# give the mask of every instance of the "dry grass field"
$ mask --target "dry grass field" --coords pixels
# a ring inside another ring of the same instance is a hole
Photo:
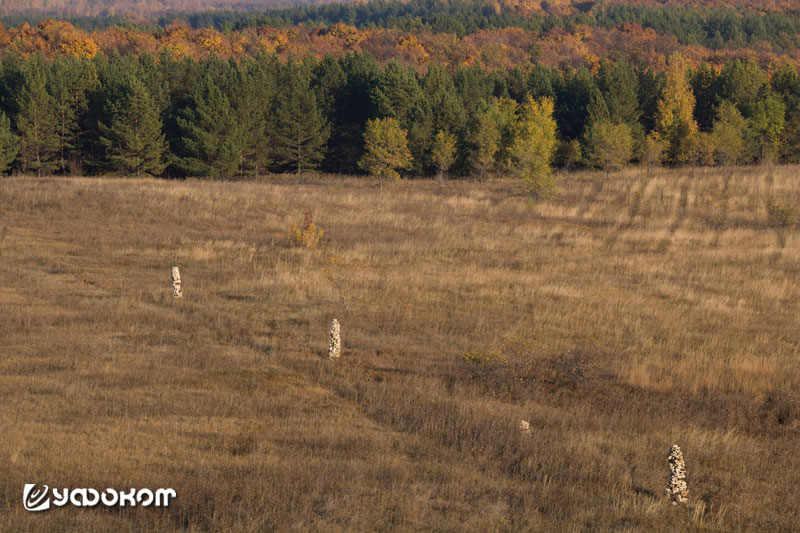
[[[800,234],[796,225],[775,228],[766,209],[771,199],[800,205],[800,167],[721,169],[562,174],[557,196],[532,208],[513,182],[404,182],[387,186],[325,176],[304,181],[220,182],[109,179],[11,178],[0,180],[0,531],[308,531],[424,530],[447,531],[788,531],[800,529]],[[165,508],[57,508],[44,513],[27,513],[21,503],[25,482],[62,487],[173,487],[179,496]],[[664,493],[668,471],[666,454],[675,442],[686,456],[691,505],[671,506]],[[324,234],[316,248],[291,247],[288,230],[310,210]],[[341,321],[344,356],[334,363],[325,359],[329,320]],[[181,267],[184,298],[171,297],[170,268]],[[518,432],[522,418],[531,422],[531,435]]]

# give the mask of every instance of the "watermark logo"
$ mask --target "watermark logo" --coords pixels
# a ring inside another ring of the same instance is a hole
[[[46,511],[53,505],[57,507],[62,507],[69,504],[76,507],[93,507],[99,504],[108,507],[143,506],[168,507],[170,498],[178,497],[173,488],[160,488],[156,490],[131,488],[131,489],[118,491],[109,487],[101,493],[92,488],[63,489],[53,488],[51,491],[47,485],[25,484],[23,492],[23,502],[25,509],[31,512]]]
[[[50,509],[50,498],[48,497],[49,489],[47,485],[40,486],[35,484],[25,484],[23,494],[23,501],[25,509],[32,512],[44,511]]]

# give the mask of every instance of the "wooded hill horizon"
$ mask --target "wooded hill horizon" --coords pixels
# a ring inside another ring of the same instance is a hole
[[[328,0],[26,0],[20,1],[0,0],[0,16],[17,15],[37,15],[66,17],[99,16],[149,17],[170,12],[188,12],[230,10],[253,11],[300,6],[309,6],[334,3],[347,3]],[[602,10],[609,6],[623,5],[630,6],[670,6],[682,8],[691,7],[713,8],[724,7],[762,11],[786,11],[798,8],[792,0],[493,0],[482,3],[489,9],[497,12],[504,10],[526,15],[535,13],[561,15],[583,13]],[[462,0],[451,0],[453,4],[462,3]],[[362,0],[350,4],[367,4]]]
[[[630,62],[665,70],[667,57],[677,51],[696,65],[703,61],[719,66],[732,59],[753,60],[767,70],[785,62],[800,65],[800,9],[790,9],[759,10],[752,8],[702,7],[703,1],[686,6],[595,4],[583,11],[546,12],[521,8],[519,4],[488,4],[474,0],[457,1],[413,0],[297,7],[264,11],[209,11],[169,13],[156,17],[116,16],[89,16],[53,19],[33,14],[0,17],[0,53],[13,53],[25,56],[38,52],[50,58],[60,54],[91,58],[95,53],[147,53],[155,55],[168,48],[176,58],[187,56],[197,59],[212,54],[240,59],[260,52],[277,53],[281,58],[314,56],[320,59],[329,53],[339,56],[351,52],[368,52],[380,63],[396,60],[421,72],[434,62],[452,69],[476,64],[488,69],[544,65],[550,67],[596,69],[601,60],[617,53]]]

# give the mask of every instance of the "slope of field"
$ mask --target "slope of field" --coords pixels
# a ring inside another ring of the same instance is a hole
[[[384,187],[334,176],[301,183],[9,178],[0,180],[0,428],[0,531],[191,530],[195,531],[354,530],[790,530],[800,522],[800,387],[796,378],[800,369],[800,238],[797,227],[771,228],[766,206],[771,197],[800,203],[797,167],[659,171],[564,175],[556,198],[532,208],[513,182],[405,182]],[[25,482],[62,487],[174,487],[179,496],[168,509],[57,509],[40,514],[23,511],[21,497]],[[668,449],[678,443],[686,456],[691,505],[672,507],[664,497]],[[325,233],[316,249],[290,247],[288,231],[309,210]],[[335,316],[342,324],[344,358],[326,361],[327,324]],[[185,297],[171,297],[170,266],[180,265]],[[531,421],[531,435],[517,431],[521,419]]]

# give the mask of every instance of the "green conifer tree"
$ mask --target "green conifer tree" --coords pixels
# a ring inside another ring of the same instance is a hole
[[[87,112],[89,103],[88,92],[96,87],[98,82],[96,71],[92,62],[68,57],[55,58],[51,66],[47,85],[48,91],[53,97],[53,106],[56,119],[55,123],[58,140],[58,166],[61,173],[73,172],[80,169],[79,162],[81,158],[79,151],[81,138],[83,134],[80,127],[82,116]]]
[[[23,171],[32,171],[39,175],[52,172],[58,167],[57,155],[59,148],[59,140],[56,126],[57,122],[53,98],[46,90],[47,75],[45,62],[40,56],[35,56],[25,65],[24,82],[17,100],[19,108],[19,113],[17,117],[17,125],[21,138],[19,157]]]
[[[283,70],[284,74],[283,86],[276,99],[276,115],[275,152],[277,162],[293,169],[298,173],[306,170],[315,169],[323,158],[326,144],[330,134],[330,129],[320,110],[314,93],[310,86],[310,78],[308,72],[303,68],[290,62]]]
[[[7,172],[11,164],[15,159],[19,150],[19,138],[12,132],[10,120],[3,111],[0,115],[0,173]]]
[[[182,132],[182,145],[186,153],[179,164],[188,175],[219,177],[230,177],[237,174],[242,156],[242,147],[239,143],[242,137],[239,118],[232,108],[228,99],[220,90],[210,76],[206,75],[197,84],[192,96],[192,105],[181,112],[177,120],[178,125]]]
[[[230,103],[238,124],[236,142],[241,148],[239,170],[241,174],[260,174],[273,162],[273,140],[274,120],[271,112],[276,92],[275,79],[268,70],[269,66],[251,59],[244,59],[234,70],[236,88],[230,92]]]
[[[638,78],[634,69],[625,59],[620,57],[613,61],[602,61],[597,74],[597,86],[603,97],[611,121],[616,124],[624,123],[634,128],[638,122],[642,112],[639,107],[638,94],[639,87]]]
[[[109,122],[99,124],[100,133],[99,142],[105,150],[105,166],[110,170],[138,176],[145,174],[156,175],[161,174],[165,166],[164,157],[166,145],[158,110],[147,88],[138,78],[131,76],[119,90],[119,95],[115,100],[108,102],[106,113]]]

